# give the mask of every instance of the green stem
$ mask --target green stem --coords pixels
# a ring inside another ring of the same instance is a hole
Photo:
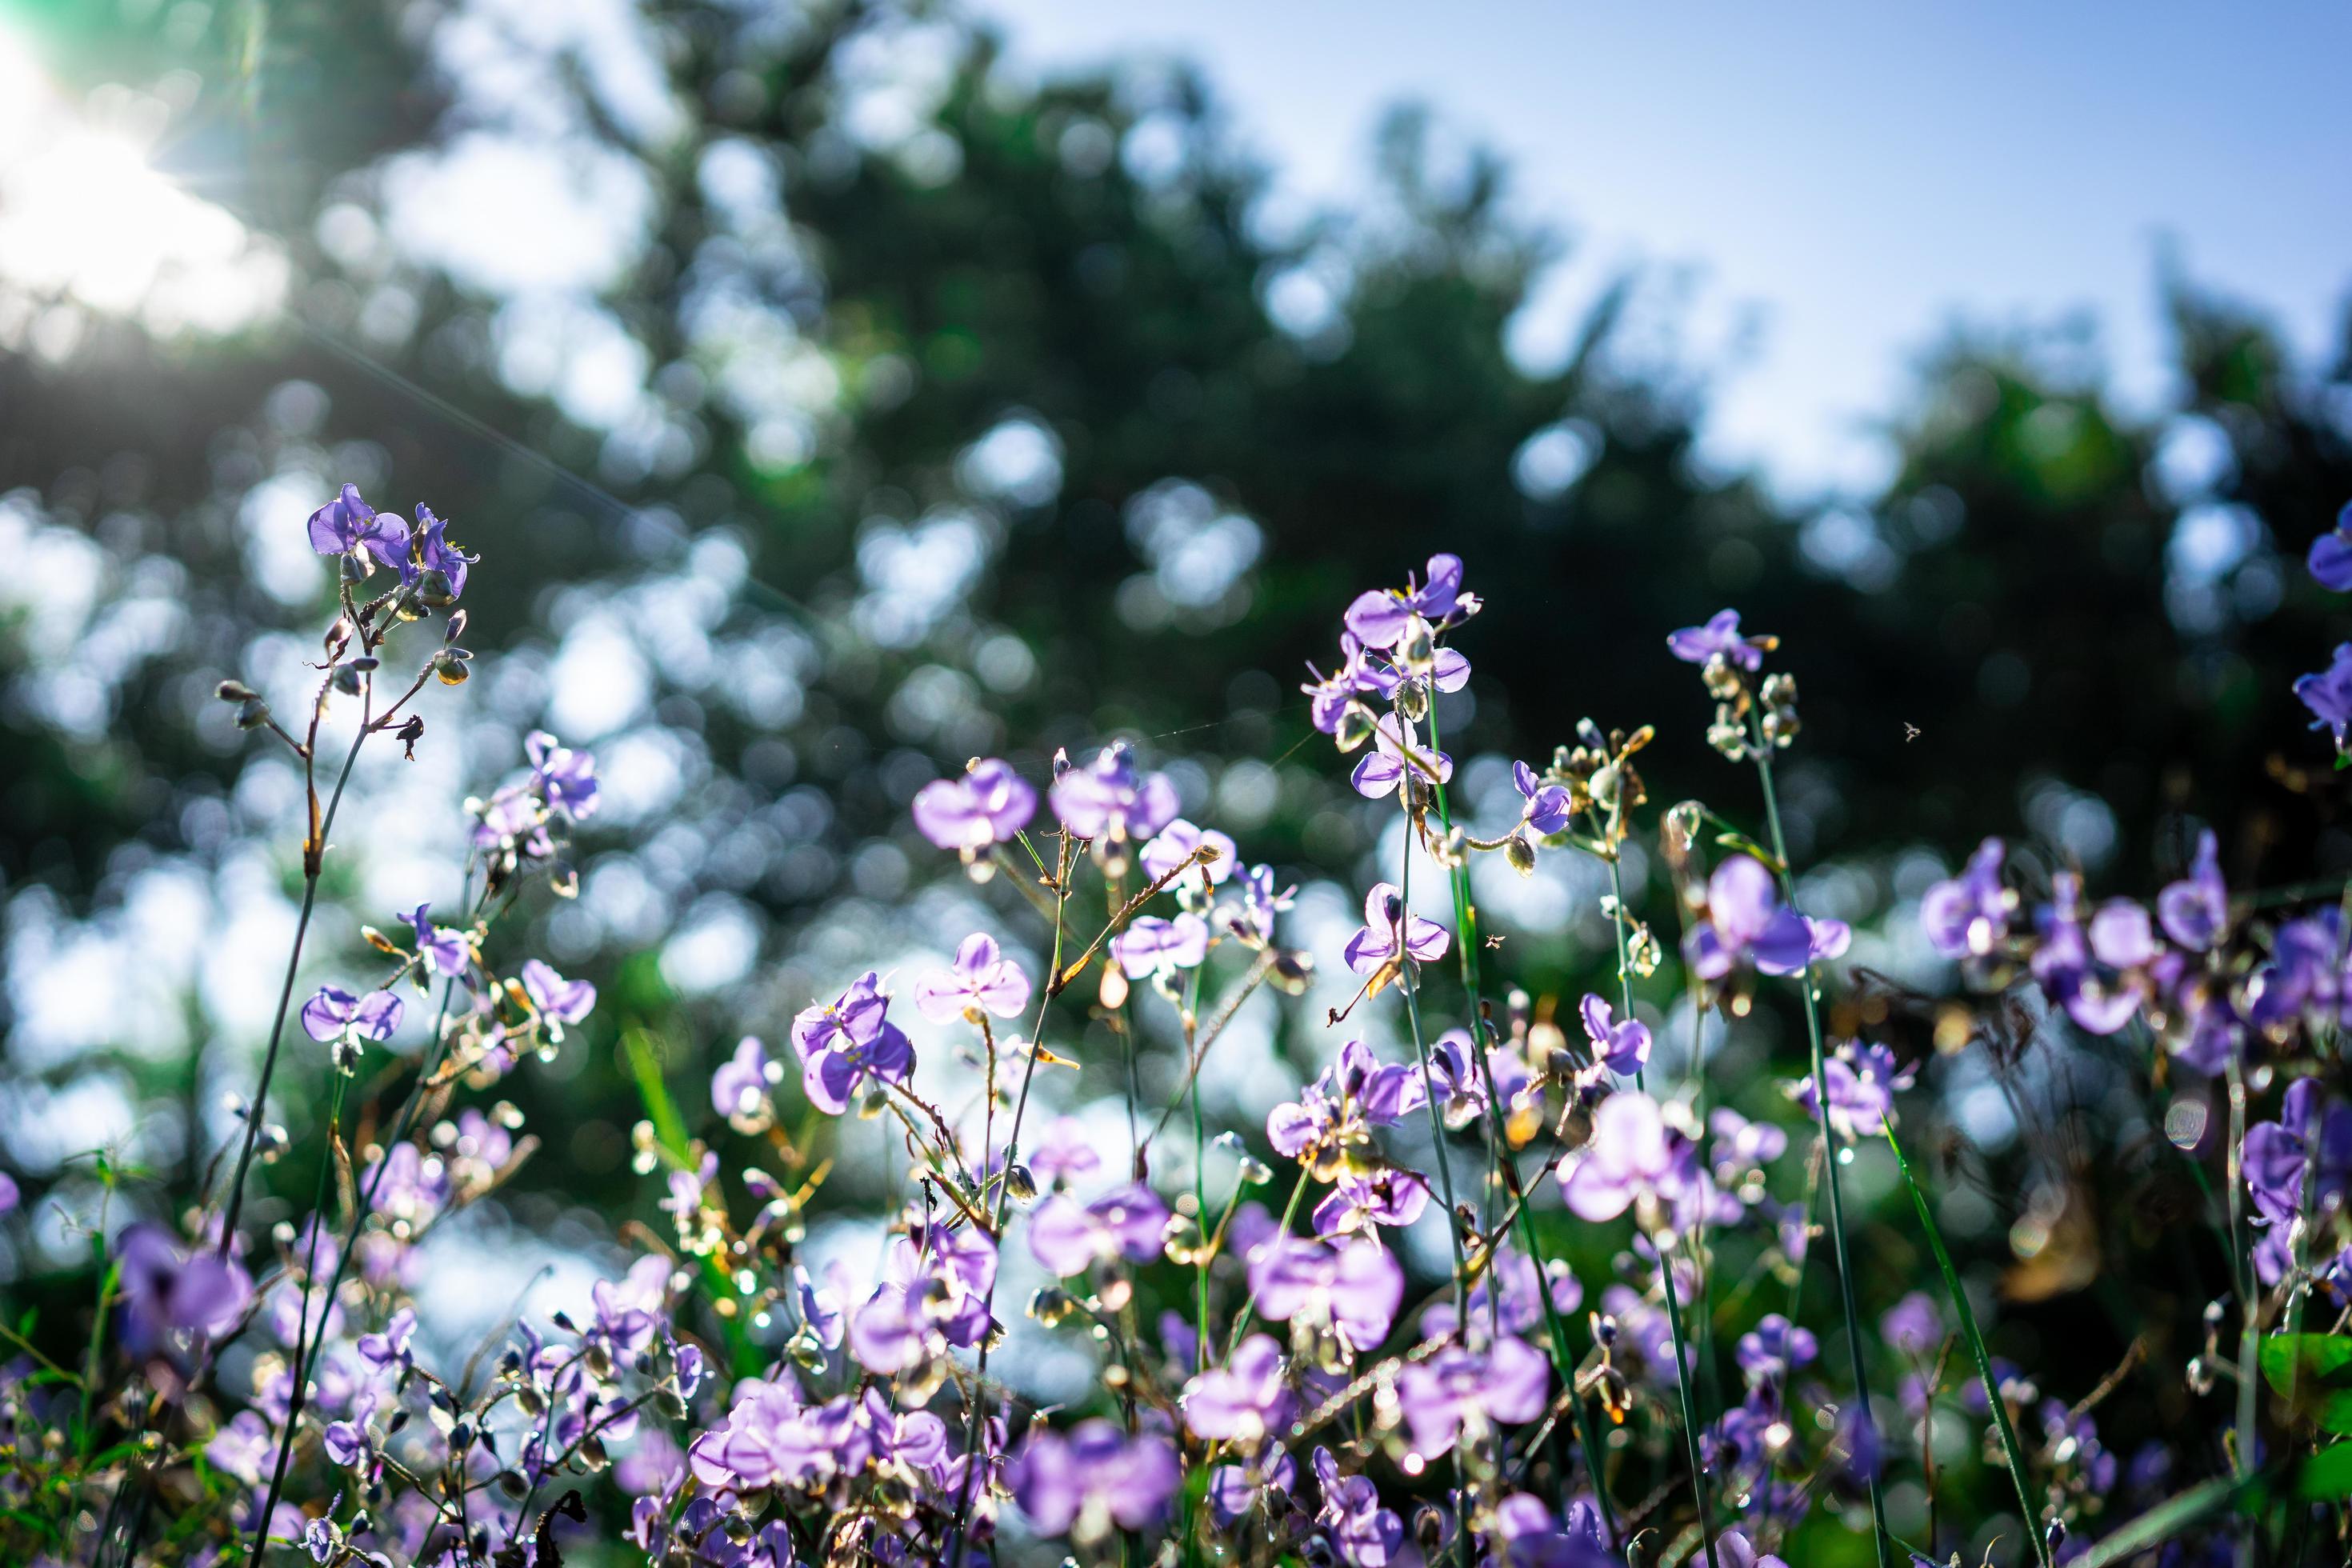
[[[1931,1247],[1998,1427],[2007,1464],[2042,1568],[2052,1568],[2046,1537],[2040,1529],[2024,1468],[2024,1457],[2006,1403],[2001,1394],[1988,1350],[1966,1291],[1922,1191],[1915,1178],[1890,1122],[1884,1132]]]
[[[1814,1098],[1824,1154],[1825,1184],[1829,1199],[1829,1226],[1840,1281],[1841,1300],[1860,1416],[1866,1423],[1873,1422],[1861,1325],[1844,1224],[1837,1144],[1829,1118],[1823,1034],[1820,1021],[1812,966],[1810,959],[1799,978],[1808,1036]],[[1765,801],[1769,827],[1785,895],[1794,908],[1795,893],[1768,749],[1759,733],[1751,748]],[[1874,1466],[1865,1474],[1874,1525],[1874,1542],[1880,1568],[1890,1568],[1889,1536],[1882,1488]]]

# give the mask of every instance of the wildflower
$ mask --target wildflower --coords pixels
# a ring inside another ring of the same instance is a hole
[[[595,986],[586,980],[567,980],[541,960],[525,960],[519,973],[524,990],[546,1026],[549,1040],[561,1042],[565,1026],[576,1026],[584,1020],[594,1005],[597,994]]]
[[[1100,1167],[1101,1160],[1080,1122],[1066,1115],[1050,1123],[1029,1151],[1026,1158],[1033,1171],[1058,1186],[1092,1174]]]
[[[1426,580],[1418,582],[1410,575],[1404,590],[1367,590],[1349,604],[1342,617],[1349,632],[1369,648],[1392,648],[1404,639],[1414,616],[1418,616],[1433,629],[1441,631],[1469,618],[1482,607],[1479,597],[1461,592],[1464,567],[1458,556],[1441,552],[1428,559]]]
[[[1572,1313],[1583,1301],[1581,1286],[1564,1262],[1555,1261],[1539,1269],[1534,1259],[1507,1241],[1496,1247],[1489,1264],[1465,1298],[1466,1315],[1458,1320],[1451,1299],[1434,1300],[1423,1311],[1422,1329],[1424,1337],[1449,1338],[1465,1322],[1474,1332],[1498,1326],[1504,1334],[1525,1335],[1546,1321],[1546,1298],[1554,1312]]]
[[[1258,1504],[1261,1496],[1269,1491],[1287,1496],[1297,1484],[1297,1467],[1286,1451],[1276,1445],[1263,1444],[1245,1464],[1221,1464],[1213,1468],[1206,1496],[1212,1518],[1219,1529],[1230,1529]]]
[[[1372,1240],[1359,1240],[1336,1244],[1284,1236],[1262,1245],[1249,1258],[1248,1278],[1252,1296],[1261,1315],[1272,1322],[1300,1319],[1316,1327],[1328,1327],[1346,1348],[1358,1353],[1371,1350],[1387,1338],[1403,1293],[1403,1274],[1392,1255]]]
[[[782,1079],[781,1068],[768,1058],[761,1040],[749,1035],[740,1040],[732,1057],[715,1070],[710,1082],[713,1109],[731,1122],[757,1124],[761,1119],[769,1087]]]
[[[310,514],[307,525],[310,540],[318,554],[363,558],[371,556],[386,568],[401,570],[409,559],[409,543],[406,525],[396,516],[381,516],[363,500],[355,486],[344,484],[337,498]]]
[[[1395,792],[1409,774],[1419,784],[1450,782],[1452,774],[1451,757],[1420,743],[1410,721],[1392,712],[1381,716],[1372,731],[1373,750],[1360,761],[1350,775],[1351,785],[1365,798],[1381,798]]]
[[[236,1325],[251,1301],[254,1289],[244,1267],[205,1249],[191,1255],[157,1225],[142,1222],[126,1228],[114,1243],[129,1342],[148,1349],[174,1335],[215,1336]]]
[[[1911,1291],[1881,1317],[1880,1333],[1890,1347],[1916,1359],[1926,1358],[1940,1344],[1944,1331],[1941,1315],[1934,1299],[1923,1291]]]
[[[1718,611],[1704,626],[1685,627],[1670,634],[1667,642],[1670,652],[1685,662],[1704,665],[1718,658],[1750,672],[1760,670],[1763,654],[1777,645],[1777,639],[1767,636],[1741,637],[1739,630],[1739,615],[1735,609]]]
[[[2347,725],[2352,727],[2352,643],[2343,643],[2335,649],[2327,670],[2301,677],[2294,684],[2293,692],[2315,716],[2312,728],[2330,730],[2339,752],[2345,748]]]
[[[1169,1216],[1168,1208],[1149,1187],[1139,1183],[1116,1190],[1084,1205],[1058,1192],[1045,1200],[1032,1218],[1028,1240],[1033,1256],[1052,1273],[1062,1278],[1082,1273],[1094,1263],[1118,1257],[1133,1263],[1148,1262],[1160,1255]]]
[[[1210,933],[1205,921],[1189,912],[1181,912],[1171,920],[1145,915],[1132,920],[1127,931],[1110,940],[1110,949],[1123,973],[1131,980],[1149,977],[1170,978],[1184,970],[1197,967],[1205,960]]]
[[[1775,1313],[1765,1316],[1754,1330],[1741,1336],[1735,1350],[1737,1362],[1752,1384],[1784,1381],[1791,1373],[1815,1360],[1818,1349],[1816,1337],[1809,1331],[1792,1324],[1787,1317]]]
[[[1402,679],[1382,662],[1370,658],[1360,638],[1345,632],[1340,638],[1341,663],[1329,677],[1324,675],[1310,662],[1307,668],[1317,679],[1300,689],[1310,697],[1310,720],[1317,731],[1336,736],[1341,732],[1344,717],[1363,695],[1393,698]],[[1355,730],[1353,742],[1343,742],[1341,750],[1349,750],[1363,738],[1361,730]],[[1355,721],[1359,725],[1368,721],[1368,714]]]
[[[916,794],[912,809],[917,829],[937,847],[961,851],[968,860],[996,844],[1011,840],[1028,822],[1035,812],[1036,792],[1001,759],[974,760],[961,778],[935,780]]]
[[[465,933],[454,928],[436,926],[429,921],[430,903],[420,903],[415,910],[400,916],[415,932],[417,952],[427,972],[448,978],[466,975],[472,959],[472,945]]]
[[[1427,1075],[1427,1094],[1437,1101],[1446,1126],[1459,1129],[1484,1110],[1488,1103],[1486,1075],[1480,1071],[1472,1055],[1474,1047],[1466,1031],[1451,1028],[1430,1045]],[[1489,1050],[1490,1058],[1501,1055],[1499,1051]]]
[[[2260,1224],[2274,1225],[2294,1220],[2305,1211],[2306,1173],[2310,1176],[2309,1202],[2324,1206],[2342,1199],[2352,1184],[2352,1109],[2336,1100],[2320,1104],[2321,1090],[2315,1079],[2300,1078],[2285,1090],[2279,1121],[2258,1122],[2247,1130],[2243,1146],[2244,1178]]]
[[[1286,1379],[1282,1347],[1269,1335],[1255,1332],[1244,1340],[1223,1367],[1213,1367],[1189,1380],[1181,1401],[1185,1425],[1195,1436],[1213,1440],[1233,1439],[1249,1449],[1271,1434],[1278,1434],[1297,1412],[1297,1402]]]
[[[651,1347],[664,1324],[672,1272],[671,1263],[661,1256],[646,1256],[634,1262],[621,1281],[596,1279],[590,1289],[595,1315],[592,1337],[608,1349],[621,1365],[631,1365]]]
[[[866,1082],[903,1083],[912,1071],[915,1054],[904,1033],[887,1019],[887,996],[880,992],[878,976],[869,970],[832,1003],[805,1008],[795,1017],[791,1037],[803,1061],[803,1088],[812,1102],[831,1115],[846,1111],[852,1096]]]
[[[593,754],[562,746],[551,733],[535,731],[526,738],[525,750],[532,770],[532,785],[550,808],[576,822],[593,816],[599,804],[599,788]]]
[[[2077,875],[2063,871],[2053,877],[2053,902],[2036,912],[2042,935],[2030,965],[2038,982],[2082,1028],[2099,1035],[2115,1034],[2137,1013],[2141,1001],[2139,990],[2123,972],[2142,969],[2157,955],[2147,911],[2125,900],[2114,900],[2096,912],[2086,931],[2081,918],[2081,884]]]
[[[1039,1535],[1069,1535],[1084,1543],[1099,1541],[1117,1530],[1139,1531],[1157,1523],[1181,1480],[1181,1468],[1173,1444],[1156,1433],[1129,1437],[1108,1421],[1095,1419],[1081,1423],[1066,1436],[1043,1427],[1034,1428],[1005,1468],[1004,1480],[1017,1504]]]
[[[845,1314],[839,1291],[829,1282],[826,1288],[817,1288],[804,1267],[795,1264],[793,1271],[794,1291],[804,1328],[827,1350],[837,1349],[843,1343]]]
[[[2315,539],[2308,552],[2307,563],[2311,575],[2324,587],[2336,592],[2352,591],[2352,503],[2348,503],[2339,513],[2335,528]]]
[[[2201,952],[2211,948],[2228,926],[2228,893],[2218,867],[2218,837],[2210,828],[2201,833],[2189,876],[2162,889],[2158,899],[2158,918],[2168,938],[2183,948]],[[2347,570],[2352,570],[2352,557],[2347,557]]]
[[[413,1309],[403,1307],[394,1312],[383,1331],[361,1335],[356,1343],[356,1350],[362,1358],[381,1368],[407,1370],[415,1365],[413,1341],[416,1324],[416,1316]]]
[[[1335,1061],[1302,1090],[1301,1100],[1278,1106],[1267,1118],[1267,1137],[1278,1153],[1334,1171],[1347,1150],[1370,1142],[1371,1127],[1391,1125],[1423,1103],[1424,1089],[1413,1069],[1402,1064],[1381,1064],[1360,1039],[1344,1042]]]
[[[251,1409],[241,1411],[205,1446],[205,1460],[214,1468],[235,1479],[248,1487],[259,1487],[264,1467],[273,1459],[277,1441],[263,1415]]]
[[[1744,960],[1767,974],[1801,974],[1812,959],[1817,934],[1799,912],[1781,904],[1773,874],[1751,856],[1733,854],[1717,866],[1708,881],[1706,923],[1694,928],[1685,942],[1685,954],[1697,973],[1705,979],[1720,979]],[[1835,932],[1824,931],[1823,941],[1834,940]]]
[[[849,1321],[846,1337],[853,1355],[870,1371],[887,1375],[902,1372],[951,1346],[969,1348],[979,1343],[991,1324],[987,1302],[996,1277],[998,1259],[994,1245],[984,1236],[925,1222],[893,1242],[885,1264],[886,1281]]]
[[[1892,1049],[1883,1045],[1850,1041],[1842,1042],[1824,1063],[1828,1087],[1828,1122],[1834,1132],[1847,1140],[1882,1135],[1893,1116],[1895,1091],[1910,1089],[1916,1079],[1916,1068],[1899,1068]],[[1793,1087],[1792,1097],[1813,1117],[1821,1114],[1811,1075]]]
[[[1172,885],[1199,895],[1229,880],[1237,863],[1237,849],[1231,837],[1213,829],[1202,829],[1181,817],[1170,823],[1143,847],[1138,860],[1142,874],[1155,884],[1182,870]],[[1214,851],[1207,859],[1194,864],[1194,857],[1204,848]]]
[[[1678,1202],[1696,1188],[1695,1152],[1686,1137],[1667,1126],[1657,1102],[1638,1090],[1613,1094],[1594,1111],[1592,1134],[1562,1191],[1570,1209],[1590,1222],[1612,1219],[1636,1203]]]
[[[363,1045],[386,1041],[398,1030],[405,1006],[395,994],[379,989],[360,997],[335,986],[323,986],[302,1006],[300,1018],[306,1031],[315,1042],[334,1044],[337,1065],[345,1067],[356,1059]]]
[[[2009,916],[2015,907],[2015,897],[2002,887],[2000,879],[2004,847],[2000,839],[1989,837],[1980,844],[1959,876],[1935,885],[1921,900],[1920,920],[1930,942],[1939,953],[1950,958],[1981,958],[1990,954],[2007,934]]]
[[[1213,914],[1218,927],[1253,948],[1265,948],[1274,942],[1276,916],[1291,908],[1297,887],[1276,890],[1273,867],[1262,864],[1248,868],[1238,881],[1239,902],[1229,900],[1219,904]]]
[[[1367,1173],[1350,1170],[1340,1171],[1334,1188],[1316,1207],[1311,1219],[1317,1235],[1327,1239],[1356,1232],[1368,1232],[1376,1226],[1398,1229],[1413,1224],[1424,1210],[1431,1195],[1427,1180],[1415,1173],[1389,1165]]]
[[[1610,1003],[1596,994],[1586,994],[1580,1009],[1584,1029],[1593,1048],[1594,1059],[1612,1072],[1630,1076],[1644,1068],[1652,1047],[1651,1031],[1638,1019],[1615,1020]]]
[[[932,1021],[943,1023],[961,1016],[976,1020],[982,1012],[1003,1019],[1015,1017],[1024,1010],[1032,993],[1031,982],[1015,963],[1002,956],[998,944],[986,934],[974,933],[964,940],[950,970],[933,972],[918,982],[914,994],[917,1009]]]
[[[1403,1521],[1394,1510],[1381,1507],[1374,1481],[1365,1475],[1340,1478],[1336,1460],[1328,1448],[1320,1446],[1314,1450],[1313,1463],[1323,1500],[1316,1517],[1343,1560],[1354,1568],[1384,1568],[1397,1561],[1404,1541]]]
[[[1414,1454],[1427,1461],[1450,1452],[1465,1431],[1475,1438],[1497,1425],[1531,1422],[1543,1413],[1549,1389],[1551,1367],[1548,1357],[1524,1342],[1507,1333],[1482,1352],[1455,1344],[1401,1371],[1396,1384],[1398,1404],[1412,1436]]]
[[[1411,913],[1395,886],[1384,881],[1374,884],[1368,893],[1364,907],[1366,923],[1352,935],[1343,951],[1344,960],[1356,973],[1368,973],[1399,959],[1400,951],[1416,962],[1430,963],[1444,957],[1450,945],[1450,934],[1435,922]]]
[[[1091,764],[1068,770],[1054,782],[1049,798],[1057,816],[1071,834],[1112,847],[1153,837],[1176,817],[1180,806],[1175,788],[1164,773],[1138,774],[1129,748],[1121,743],[1104,748]]]

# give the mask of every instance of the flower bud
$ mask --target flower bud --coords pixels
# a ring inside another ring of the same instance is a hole
[[[362,685],[362,672],[352,664],[347,663],[337,666],[331,674],[331,683],[333,690],[341,695],[355,696],[359,694]]]
[[[1028,1306],[1028,1314],[1044,1327],[1054,1328],[1065,1321],[1076,1309],[1076,1303],[1068,1292],[1056,1286],[1047,1286],[1040,1289],[1034,1294]]]
[[[1399,662],[1408,670],[1423,674],[1433,665],[1435,652],[1433,629],[1424,617],[1416,615],[1409,618],[1405,630],[1396,646]]]
[[[438,569],[427,568],[420,574],[414,585],[415,596],[424,605],[439,607],[454,603],[456,597],[446,574]]]
[[[217,700],[226,702],[240,704],[258,700],[257,694],[239,681],[232,679],[224,680],[216,686],[215,694]]]
[[[1342,711],[1337,722],[1334,734],[1339,750],[1344,754],[1357,750],[1370,740],[1375,729],[1375,721],[1370,710],[1352,700]]]
[[[1015,1161],[1008,1165],[1003,1173],[1004,1191],[1013,1201],[1025,1206],[1035,1200],[1037,1194],[1037,1186],[1033,1173],[1026,1164]]]
[[[1507,860],[1512,868],[1524,877],[1533,875],[1537,862],[1537,852],[1534,846],[1523,833],[1513,833],[1506,842],[1505,849]]]
[[[249,731],[262,726],[268,722],[270,716],[268,705],[257,697],[249,697],[239,705],[236,721],[240,730]]]
[[[464,609],[458,609],[450,614],[445,632],[445,644],[454,645],[463,634],[468,623],[468,612]]]
[[[431,662],[431,668],[443,684],[452,686],[463,684],[469,676],[468,662],[472,656],[467,650],[454,646],[446,647],[436,654]]]

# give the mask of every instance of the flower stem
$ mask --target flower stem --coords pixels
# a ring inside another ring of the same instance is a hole
[[[1860,1419],[1867,1426],[1873,1421],[1861,1326],[1845,1230],[1837,1146],[1829,1118],[1823,1033],[1820,1020],[1812,965],[1809,959],[1800,977],[1816,1108],[1823,1150],[1830,1231],[1839,1278],[1841,1300]],[[1794,908],[1794,887],[1767,744],[1759,735],[1751,751],[1760,783],[1773,848],[1785,894]],[[1890,1568],[1889,1536],[1881,1484],[1874,1458],[1864,1474],[1874,1525],[1874,1542],[1880,1568]]]

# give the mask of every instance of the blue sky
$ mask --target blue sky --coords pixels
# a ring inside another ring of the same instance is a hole
[[[1384,104],[1417,97],[1513,160],[1522,209],[1570,235],[1573,252],[1521,327],[1522,347],[1540,357],[1612,268],[1639,258],[1696,268],[1691,345],[1699,353],[1725,353],[1751,316],[1759,333],[1719,390],[1709,440],[1722,458],[1761,462],[1780,488],[1796,493],[1871,484],[1885,458],[1862,421],[1900,397],[1907,362],[1955,317],[1998,324],[2094,311],[2121,393],[2141,402],[2163,394],[2165,335],[2157,288],[2158,245],[2168,238],[2194,278],[2261,306],[2311,355],[2330,342],[2352,276],[2352,8],[2336,3],[2224,6],[1991,3],[1938,7],[1857,4],[1612,5],[1459,0],[1441,8],[1398,0],[1191,0],[1178,7],[1103,5],[1100,0],[975,0],[1007,29],[1018,58],[1045,71],[1136,51],[1189,56],[1208,67],[1252,143],[1300,195],[1342,197],[1363,184],[1370,130]]]

